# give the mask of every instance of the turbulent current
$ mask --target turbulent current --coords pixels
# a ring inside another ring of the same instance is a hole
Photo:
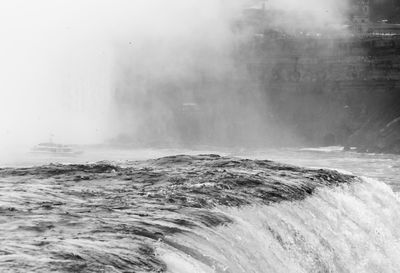
[[[0,272],[169,272],[174,273],[237,272],[400,272],[400,199],[387,184],[375,180],[318,168],[308,169],[262,160],[254,160],[210,154],[171,156],[143,161],[128,161],[123,163],[103,162],[92,164],[55,164],[33,167],[0,169]]]

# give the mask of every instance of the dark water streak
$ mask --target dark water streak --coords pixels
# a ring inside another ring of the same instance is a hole
[[[202,256],[169,240],[167,236],[178,233],[190,233],[195,228],[204,228],[230,224],[233,220],[223,214],[210,210],[216,206],[244,206],[254,204],[270,204],[275,202],[301,200],[312,194],[320,186],[332,186],[359,181],[355,177],[328,170],[310,170],[263,160],[252,160],[206,155],[192,156],[180,155],[145,161],[131,162],[121,165],[105,162],[77,165],[51,165],[18,169],[8,168],[0,170],[0,255],[0,272],[166,272],[166,266],[155,253],[155,243],[163,243],[191,255]]]

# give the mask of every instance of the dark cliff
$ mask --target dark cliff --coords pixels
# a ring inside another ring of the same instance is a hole
[[[191,147],[201,145],[244,147],[342,145],[348,147],[357,147],[359,151],[400,153],[400,59],[400,25],[395,24],[397,19],[388,13],[400,7],[392,1],[360,1],[358,7],[346,22],[304,28],[303,24],[289,28],[283,23],[289,16],[279,10],[260,8],[248,8],[243,11],[243,15],[233,22],[229,32],[232,36],[228,44],[218,50],[207,46],[185,54],[173,51],[164,59],[145,59],[144,63],[151,63],[145,69],[136,63],[132,49],[122,45],[116,80],[115,100],[119,110],[121,133],[110,143],[119,145],[176,147],[182,145]],[[312,21],[308,16],[303,15],[302,19]]]
[[[310,145],[333,145],[356,146],[360,151],[400,153],[400,36],[371,35],[342,37],[304,36],[287,36],[274,32],[268,31],[254,39],[254,50],[246,54],[249,69],[263,84],[263,88],[267,94],[277,122],[283,122],[286,126],[291,127]]]

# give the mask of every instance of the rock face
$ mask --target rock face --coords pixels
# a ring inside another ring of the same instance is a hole
[[[222,225],[228,225],[234,220],[212,208],[219,206],[237,207],[255,204],[266,205],[278,202],[301,200],[311,195],[318,187],[333,187],[358,181],[355,177],[340,174],[334,171],[304,169],[267,161],[221,157],[217,155],[186,156],[182,155],[141,162],[133,162],[120,166],[108,163],[81,165],[52,165],[20,169],[0,169],[0,242],[0,272],[166,272],[166,266],[155,253],[156,246],[162,245],[182,251],[190,255],[183,247],[170,240],[169,236],[176,234],[190,234],[195,229],[210,228]]]
[[[230,43],[228,54],[219,55],[211,49],[209,58],[194,59],[201,66],[187,67],[189,77],[158,77],[148,79],[143,75],[137,75],[130,62],[122,66],[115,99],[121,112],[121,120],[127,121],[125,134],[115,139],[115,144],[145,146],[176,146],[182,143],[190,147],[201,145],[242,147],[247,146],[309,146],[331,145],[356,146],[361,151],[398,152],[396,120],[400,115],[396,105],[400,99],[400,44],[399,25],[364,23],[369,26],[367,31],[353,33],[323,27],[313,31],[291,31],[280,28],[271,23],[271,16],[275,14],[277,21],[282,21],[281,13],[271,13],[265,9],[246,9],[243,17],[231,27],[233,32],[239,34],[235,42]],[[399,6],[386,1],[384,12],[373,13],[371,19],[376,20],[388,10],[395,10]],[[376,1],[373,7],[375,11],[384,1]],[[365,6],[368,1],[354,1]],[[143,83],[142,88],[137,88],[138,81]],[[131,91],[143,88],[140,92]]]
[[[333,145],[354,146],[358,147],[360,151],[399,152],[399,127],[397,119],[400,115],[399,103],[400,99],[400,36],[392,36],[386,37],[381,35],[359,36],[343,38],[317,37],[299,37],[283,36],[269,31],[258,37],[254,42],[255,50],[246,55],[252,74],[262,82],[263,88],[268,95],[270,104],[276,117],[276,121],[282,123],[291,128],[309,145]]]
[[[348,142],[349,146],[358,146],[359,151],[366,152],[391,153],[400,153],[400,109],[399,105],[400,101],[396,95],[391,102],[389,102],[373,115],[349,138]]]

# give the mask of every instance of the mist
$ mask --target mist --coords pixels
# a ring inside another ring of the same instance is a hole
[[[273,114],[268,108],[268,100],[258,78],[253,76],[238,60],[238,48],[252,39],[253,32],[235,30],[235,22],[242,14],[242,8],[254,4],[259,5],[258,1],[178,0],[165,1],[157,0],[100,0],[70,1],[54,0],[20,1],[0,2],[1,61],[0,66],[0,145],[4,152],[52,139],[58,143],[92,144],[125,137],[138,145],[149,145],[162,142],[171,145],[188,142],[218,145],[228,140],[233,144],[248,142],[263,143],[276,136],[276,131],[284,129],[273,123]],[[300,24],[307,28],[314,26],[310,20],[324,24],[341,24],[346,2],[330,1],[302,1],[301,9],[298,1],[286,1],[269,2],[273,8],[304,14],[303,20],[294,22],[285,17],[274,23],[285,28]]]
[[[111,30],[103,27],[108,24],[102,20],[101,9],[99,13],[94,9],[95,3],[86,1],[79,4],[68,1],[2,1],[0,5],[0,31],[2,39],[1,45],[0,84],[0,119],[2,125],[0,131],[0,146],[9,150],[50,140],[69,143],[88,143],[101,141],[107,133],[107,120],[109,116],[111,89],[112,53],[107,33]]]
[[[198,145],[229,146],[268,146],[299,143],[298,138],[291,128],[279,123],[269,104],[268,94],[269,90],[264,78],[249,69],[257,56],[250,56],[255,37],[260,34],[257,29],[236,26],[241,23],[247,24],[243,9],[262,7],[263,1],[238,1],[234,2],[222,1],[174,1],[178,4],[163,16],[167,18],[161,26],[152,21],[147,25],[148,32],[134,32],[133,39],[119,44],[115,84],[115,98],[120,127],[116,131],[120,132],[113,142],[139,146],[146,145],[155,146],[189,146]],[[269,19],[271,27],[288,34],[323,31],[328,35],[336,31],[343,31],[348,6],[346,1],[272,1],[264,3],[264,7],[275,11],[279,15]],[[278,52],[272,51],[263,51],[264,58],[273,57]]]
[[[282,11],[280,19],[273,22],[274,25],[282,28],[288,32],[292,32],[293,30],[314,31],[318,31],[329,32],[336,29],[339,30],[343,30],[343,25],[348,21],[348,17],[351,1],[349,0],[307,0],[303,1],[291,0],[272,0],[267,3],[271,8]]]

